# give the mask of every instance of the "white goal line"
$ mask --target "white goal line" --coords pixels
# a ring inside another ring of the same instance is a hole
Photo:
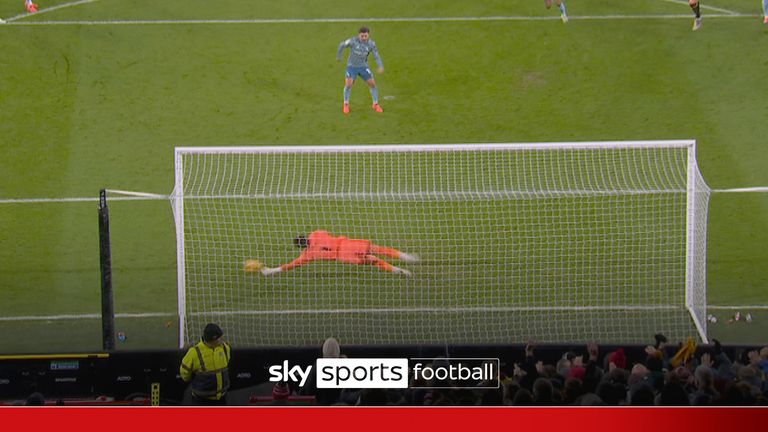
[[[312,309],[304,310],[300,309],[277,311],[255,311],[251,310],[237,311],[224,311],[193,314],[200,316],[210,316],[221,315],[225,316],[238,315],[293,315],[332,314],[401,313],[458,313],[481,312],[485,313],[500,312],[532,312],[553,311],[560,312],[583,311],[634,311],[685,310],[685,306],[662,305],[640,306],[624,305],[626,306],[556,306],[512,307],[451,307],[437,308],[433,307],[411,308],[364,308],[342,309]]]
[[[415,192],[327,193],[265,194],[243,195],[172,195],[167,198],[172,199],[176,198],[188,200],[241,199],[321,199],[360,200],[376,199],[383,200],[459,200],[517,198],[528,198],[568,196],[610,196],[687,193],[686,189],[669,189],[667,190],[551,190],[533,191],[511,190],[487,191],[465,191]]]
[[[404,197],[418,199],[430,198],[435,199],[450,197],[471,198],[485,197],[494,198],[513,196],[520,197],[554,196],[617,195],[684,193],[685,189],[662,189],[658,190],[583,190],[561,191],[516,191],[510,190],[489,192],[453,191],[440,192],[386,193],[352,193],[284,194],[267,195],[261,194],[243,195],[167,195],[144,192],[112,191],[107,192],[121,192],[127,196],[108,197],[108,201],[134,201],[157,200],[170,200],[175,198],[194,199],[300,199],[323,198],[378,198],[389,197],[401,199]],[[52,203],[85,202],[99,202],[99,197],[67,197],[65,198],[16,198],[0,199],[0,204],[29,204]],[[768,193],[768,187],[751,187],[749,188],[711,189],[711,193]]]
[[[296,315],[319,314],[340,314],[426,312],[451,312],[455,313],[476,312],[518,312],[533,311],[537,312],[546,311],[582,311],[586,310],[599,311],[632,311],[661,310],[684,310],[684,306],[677,307],[666,305],[658,306],[620,306],[598,307],[495,307],[459,308],[390,308],[368,309],[343,309],[309,310],[263,311],[228,311],[204,313],[192,313],[191,316],[220,316],[243,315]],[[101,314],[96,313],[84,314],[39,315],[27,316],[10,316],[0,317],[0,322],[17,321],[46,321],[92,319],[101,319]],[[115,318],[174,318],[178,316],[178,312],[155,312],[153,313],[126,313],[116,314]],[[768,309],[768,305],[740,305],[736,306],[722,305],[708,305],[706,310],[741,310],[745,311],[758,310],[763,311]]]

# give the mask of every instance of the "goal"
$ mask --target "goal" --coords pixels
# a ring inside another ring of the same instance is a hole
[[[582,142],[576,143],[176,148],[175,155],[175,187],[172,197],[177,236],[180,347],[197,341],[206,322],[220,323],[230,342],[239,346],[317,346],[330,335],[347,344],[413,344],[553,342],[643,343],[660,331],[672,339],[692,336],[706,342],[706,231],[709,190],[697,167],[694,141]],[[243,271],[243,262],[255,258],[271,268],[292,261],[301,252],[293,244],[294,237],[317,230],[368,241],[419,256],[417,264],[382,258],[413,273],[411,277],[384,272],[372,266],[320,261],[269,277]]]

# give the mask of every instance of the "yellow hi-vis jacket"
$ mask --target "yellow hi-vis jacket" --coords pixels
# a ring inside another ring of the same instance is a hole
[[[228,364],[230,360],[231,350],[229,344],[223,343],[215,348],[210,347],[202,341],[190,348],[183,359],[180,368],[180,375],[185,382],[191,382],[192,394],[201,398],[216,400],[221,399],[228,390],[230,383],[228,371]]]

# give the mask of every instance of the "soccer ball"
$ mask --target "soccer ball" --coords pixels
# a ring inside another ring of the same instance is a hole
[[[247,272],[257,272],[264,268],[264,264],[257,260],[247,260],[245,263],[244,270]]]

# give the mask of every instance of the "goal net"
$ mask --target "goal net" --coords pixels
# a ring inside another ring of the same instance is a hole
[[[177,230],[180,345],[196,343],[206,322],[219,322],[231,343],[241,346],[315,346],[331,335],[348,344],[515,343],[533,339],[543,342],[639,343],[649,341],[657,331],[680,340],[692,336],[706,341],[706,230],[709,190],[697,167],[694,141],[580,143],[177,148],[175,155],[175,188],[172,198]],[[371,265],[356,265],[330,260],[318,261],[270,276],[244,271],[244,261],[255,258],[271,268],[291,261],[301,254],[292,239],[319,230],[392,248],[421,257],[415,264],[380,255],[382,259],[411,272],[412,276],[390,273]]]

